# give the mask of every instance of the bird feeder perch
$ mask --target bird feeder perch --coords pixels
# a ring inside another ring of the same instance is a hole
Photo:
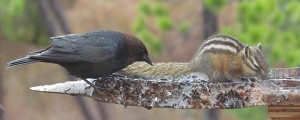
[[[269,110],[269,117],[272,119],[276,119],[280,118],[285,119],[296,119],[300,117],[300,68],[284,69],[278,68],[270,69],[268,80],[258,82],[242,82],[220,83],[214,84],[207,81],[205,76],[193,73],[189,75],[174,79],[175,78],[157,78],[153,79],[122,77],[122,76],[102,78],[102,81],[94,81],[93,79],[89,79],[90,82],[94,82],[97,87],[100,88],[100,91],[95,90],[83,81],[72,81],[50,85],[31,87],[30,89],[34,91],[40,92],[62,94],[77,96],[82,96],[89,97],[97,101],[108,103],[121,104],[125,106],[136,106],[143,107],[148,109],[157,108],[191,109],[208,109],[212,108],[221,109],[237,109],[255,106],[267,105]]]

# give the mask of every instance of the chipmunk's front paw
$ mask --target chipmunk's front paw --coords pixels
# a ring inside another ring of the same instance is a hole
[[[243,77],[240,79],[244,82],[258,82],[258,79],[255,77]]]

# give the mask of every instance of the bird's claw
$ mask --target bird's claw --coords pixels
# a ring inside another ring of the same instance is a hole
[[[95,88],[93,89],[99,92],[100,92],[99,88],[94,85],[96,84],[92,84],[97,80],[94,80],[91,84],[91,82],[85,79],[82,79],[92,87]]]

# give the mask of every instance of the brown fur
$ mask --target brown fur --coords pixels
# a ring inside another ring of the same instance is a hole
[[[127,67],[121,71],[122,74],[134,76],[149,78],[166,77],[179,77],[183,75],[187,75],[191,71],[188,65],[188,63],[178,63],[174,62],[168,63],[154,63],[154,65],[153,66],[146,64],[142,62],[137,62]]]

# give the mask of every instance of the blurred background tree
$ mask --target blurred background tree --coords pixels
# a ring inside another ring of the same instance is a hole
[[[254,0],[250,1],[244,0],[198,0],[180,1],[176,0],[168,1],[159,0],[149,1],[145,0],[141,1],[129,0],[109,0],[89,1],[67,0],[65,1],[59,1],[65,13],[66,21],[70,25],[70,29],[76,33],[82,33],[98,29],[109,29],[124,32],[135,35],[143,40],[152,54],[152,58],[156,61],[173,61],[188,62],[192,56],[206,37],[203,10],[204,7],[215,15],[217,20],[215,24],[218,33],[231,35],[250,45],[255,45],[260,42],[262,43],[271,67],[294,67],[299,66],[300,42],[296,39],[300,37],[300,0],[281,1],[273,0]],[[3,70],[2,78],[0,82],[2,90],[1,96],[3,96],[1,105],[6,108],[5,118],[10,119],[26,119],[25,116],[29,119],[51,119],[64,118],[66,119],[83,118],[79,111],[80,107],[74,107],[73,97],[45,95],[45,96],[34,93],[26,89],[31,86],[48,83],[53,83],[65,80],[60,73],[60,68],[46,64],[38,64],[12,70]],[[0,0],[0,62],[2,67],[10,60],[21,56],[30,51],[37,50],[39,46],[44,46],[48,45],[48,39],[49,31],[43,20],[43,15],[39,9],[37,0]],[[139,108],[132,107],[124,109],[114,105],[104,105],[108,110],[111,119],[140,119],[144,118],[153,119],[201,119],[200,112],[192,110],[180,110],[154,109],[150,111]],[[255,107],[239,110],[227,110],[221,112],[221,119],[227,119],[260,120],[267,119],[267,112],[265,107]],[[90,101],[90,109],[95,118],[101,118],[93,104],[95,101]],[[64,33],[55,29],[57,35]],[[64,114],[67,109],[71,114]],[[17,88],[13,92],[9,88]]]
[[[0,3],[1,16],[0,19],[0,26],[1,34],[9,40],[17,42],[30,43],[41,45],[45,45],[48,43],[47,40],[48,36],[44,24],[43,26],[43,21],[41,18],[40,11],[35,0],[29,0],[25,1],[21,0],[1,0]]]
[[[172,21],[166,9],[163,5],[163,1],[158,0],[150,1],[152,2],[148,1],[145,0],[138,4],[139,11],[133,26],[133,30],[136,35],[144,42],[149,50],[157,54],[157,53],[161,53],[163,47],[162,42],[159,37],[154,33],[157,32],[164,32],[170,30],[172,27]],[[155,24],[151,24],[154,20]]]

